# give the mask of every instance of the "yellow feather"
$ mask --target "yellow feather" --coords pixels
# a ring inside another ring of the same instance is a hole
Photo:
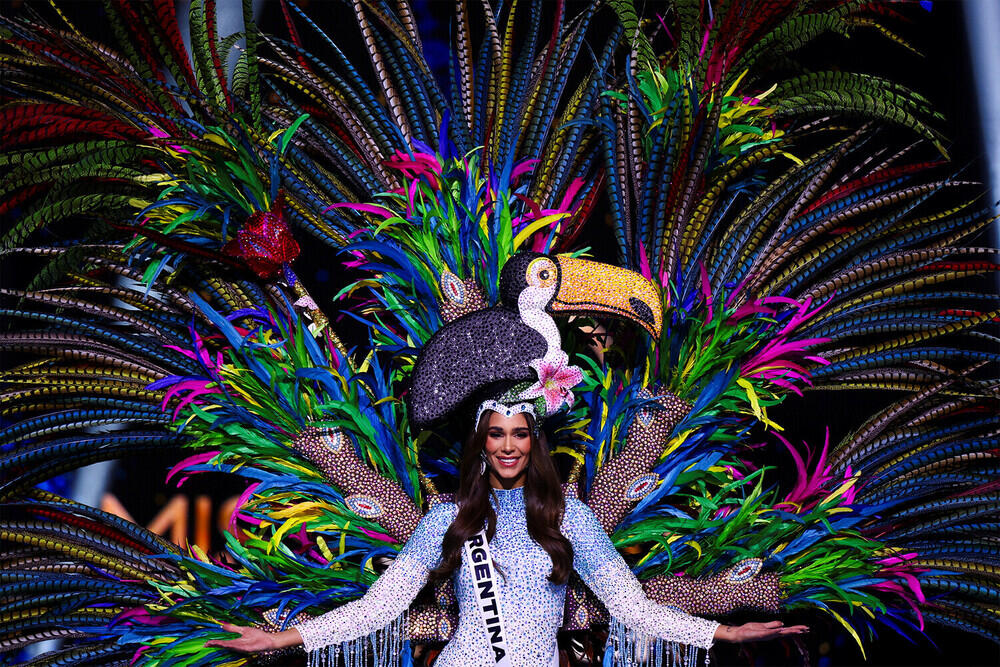
[[[838,507],[836,508],[831,508],[825,511],[829,514],[848,512],[849,513],[853,511],[853,509],[849,507]]]
[[[751,383],[744,378],[739,378],[737,382],[739,386],[743,387],[750,402],[753,413],[762,423],[779,431],[783,431],[782,427],[769,419],[766,413],[766,409],[761,406],[756,393]]]
[[[268,554],[272,553],[279,544],[284,535],[290,532],[295,528],[305,522],[299,519],[289,519],[281,525],[268,542],[267,551]]]
[[[574,449],[569,447],[563,446],[558,446],[553,449],[553,453],[565,454],[570,456],[576,460],[581,463],[585,463],[585,457],[581,453]]]
[[[315,502],[301,502],[285,509],[270,511],[269,515],[277,519],[286,519],[294,516],[309,515],[315,516],[319,513],[310,511],[320,506],[320,504]],[[271,496],[268,501],[274,502],[275,498]]]
[[[214,133],[206,133],[203,138],[209,141],[225,148],[229,148],[229,143],[225,139],[218,135]]]
[[[693,540],[689,540],[684,543],[691,546],[698,552],[699,559],[702,555],[702,550],[699,543]]]
[[[854,599],[853,603],[856,607],[860,609],[867,614],[870,618],[875,619],[875,614],[862,602]]]
[[[554,222],[559,221],[570,216],[570,213],[564,213],[550,214],[532,222],[526,227],[518,233],[513,242],[513,248],[517,249],[533,234],[540,229]]]
[[[736,90],[740,83],[747,74],[749,70],[745,68],[742,73],[738,76],[729,89],[725,92],[724,97],[730,97],[734,95]],[[773,86],[771,90],[775,89]],[[757,98],[760,99],[760,96]]]
[[[867,660],[864,648],[860,638],[852,626],[845,621],[838,613],[831,608],[827,607],[826,611],[836,618],[839,623],[843,626],[856,641],[861,651],[864,660]]]
[[[203,562],[210,562],[208,557],[206,553],[196,544],[189,544],[190,551],[194,553],[197,559]]]
[[[327,560],[331,562],[336,560],[335,556],[329,549],[325,540],[321,535],[317,535],[315,538],[317,546],[322,554]]]

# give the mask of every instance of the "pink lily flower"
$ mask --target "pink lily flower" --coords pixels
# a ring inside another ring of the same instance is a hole
[[[546,413],[551,414],[559,410],[563,404],[572,405],[574,398],[571,388],[581,382],[583,378],[582,370],[578,367],[568,365],[568,355],[564,352],[560,351],[555,354],[534,360],[529,364],[536,372],[538,376],[538,381],[520,394],[520,398],[531,398],[544,397],[546,404]]]

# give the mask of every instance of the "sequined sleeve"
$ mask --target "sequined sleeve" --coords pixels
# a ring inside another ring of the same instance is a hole
[[[613,618],[613,626],[618,625],[634,634],[643,635],[706,649],[712,647],[714,634],[719,623],[707,619],[691,616],[673,608],[656,604],[647,598],[640,583],[617,551],[591,510],[579,500],[569,498],[567,504],[562,530],[572,544],[574,551],[574,566],[583,580],[604,604]]]
[[[305,650],[310,653],[328,646],[348,642],[399,624],[399,620],[426,582],[430,570],[439,561],[442,538],[454,516],[454,505],[441,504],[434,507],[420,522],[412,535],[397,557],[371,587],[363,597],[303,623],[294,626],[302,637]]]

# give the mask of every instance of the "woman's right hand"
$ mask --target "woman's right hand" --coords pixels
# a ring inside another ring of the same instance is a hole
[[[206,646],[224,648],[245,653],[254,653],[266,651],[276,650],[303,643],[301,637],[297,630],[291,629],[276,633],[267,632],[254,627],[239,626],[227,623],[221,623],[222,629],[228,632],[239,634],[238,638],[223,640],[211,640],[206,642]]]
[[[768,622],[752,622],[737,626],[721,625],[716,629],[715,640],[738,643],[754,641],[763,641],[775,639],[781,637],[806,634],[809,629],[805,625],[786,626],[780,621],[772,621]]]

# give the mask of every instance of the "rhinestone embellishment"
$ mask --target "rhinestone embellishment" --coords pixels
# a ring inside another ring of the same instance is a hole
[[[625,493],[626,498],[630,500],[640,500],[650,493],[655,487],[660,478],[654,473],[648,473],[638,477],[632,481]]]
[[[321,441],[328,451],[335,453],[340,450],[343,444],[343,434],[339,431],[324,431],[320,436]]]
[[[363,518],[375,518],[380,516],[383,512],[381,504],[375,499],[369,496],[358,494],[345,497],[345,502],[352,511]]]
[[[762,559],[756,558],[752,558],[741,561],[734,566],[731,571],[729,577],[730,582],[737,583],[746,581],[753,578],[761,569],[763,565]]]
[[[460,279],[453,273],[447,271],[442,274],[440,282],[442,293],[452,302],[458,305],[464,304],[465,298],[465,287]]]

